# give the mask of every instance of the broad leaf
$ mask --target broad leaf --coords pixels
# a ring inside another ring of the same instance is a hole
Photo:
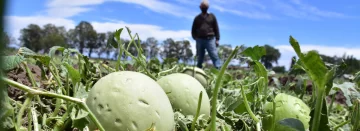
[[[286,118],[284,119],[283,119],[277,122],[279,123],[279,124],[290,127],[297,130],[298,131],[305,131],[305,129],[304,125],[300,120],[293,118]]]
[[[343,93],[346,99],[346,102],[347,106],[351,106],[353,105],[351,101],[352,98],[359,98],[360,100],[360,94],[356,89],[356,85],[353,83],[349,82],[345,82],[341,84],[337,84],[335,83],[334,82],[333,87],[330,92],[329,95],[334,95],[336,92],[336,90],[341,90]]]
[[[72,127],[77,128],[81,130],[83,130],[90,122],[87,118],[88,114],[89,114],[88,112],[83,110],[80,108],[72,108],[71,114],[70,114],[72,121]],[[76,107],[78,107],[77,105]]]
[[[19,65],[21,64],[21,62],[25,61],[25,58],[23,56],[17,55],[13,55],[9,56],[2,56],[1,61],[2,59],[3,63],[1,67],[2,67],[2,69],[6,71],[11,70],[15,68]]]
[[[6,131],[11,129],[14,128],[14,124],[12,119],[14,115],[14,109],[10,104],[8,94],[8,90],[4,83],[2,82],[0,82],[0,117],[0,130],[2,131]],[[3,77],[2,73],[0,73],[0,77]]]
[[[359,88],[360,86],[360,71],[356,73],[355,76],[354,81],[358,86]]]
[[[75,84],[81,81],[81,77],[79,72],[77,71],[79,70],[74,69],[72,66],[67,63],[62,64],[64,65],[67,70],[67,72],[68,72],[71,79],[74,84]]]
[[[308,52],[305,54],[302,53],[300,47],[299,43],[291,36],[290,37],[290,42],[296,53],[300,59],[301,63],[305,70],[311,78],[316,84],[319,89],[324,90],[327,78],[325,77],[328,71],[328,70],[321,58],[317,52],[313,50]]]
[[[33,51],[28,48],[24,47],[22,47],[18,50],[18,54],[24,55],[27,56],[32,56],[37,55],[36,52]]]
[[[259,86],[259,92],[263,92],[264,94],[267,92],[264,92],[268,89],[267,85],[268,87],[268,78],[267,71],[264,65],[263,66],[260,62],[256,61],[255,62],[254,69],[258,77],[259,78],[263,77],[264,79],[262,80],[262,84],[263,85]]]
[[[36,59],[39,61],[45,65],[45,66],[49,66],[51,58],[48,56],[41,55],[37,55],[32,57]]]
[[[260,60],[262,56],[266,54],[266,52],[265,48],[261,46],[261,47],[257,45],[258,46],[250,47],[249,47],[242,52],[243,55],[244,53],[244,55],[249,57],[254,61],[258,61]]]
[[[58,51],[62,52],[66,49],[64,47],[58,46],[52,46],[54,47],[50,48],[49,55],[49,57],[53,58],[55,55],[56,51]]]

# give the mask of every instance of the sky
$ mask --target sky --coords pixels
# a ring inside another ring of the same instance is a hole
[[[290,35],[299,41],[302,51],[317,50],[319,53],[331,56],[341,56],[346,53],[360,59],[360,44],[358,38],[360,38],[360,1],[356,0],[331,1],[319,0],[315,1],[305,0],[209,0],[210,5],[209,12],[214,14],[218,20],[220,31],[220,44],[229,44],[233,47],[243,45],[248,47],[257,45],[261,46],[267,44],[279,49],[281,56],[278,62],[278,66],[284,66],[288,69],[290,65],[291,58],[295,53],[289,42]],[[32,23],[42,26],[49,23],[59,26],[64,26],[67,30],[73,28],[81,21],[87,21],[91,23],[95,29],[99,32],[115,31],[116,29],[129,27],[133,33],[138,33],[141,39],[145,39],[149,37],[154,37],[160,41],[170,38],[177,40],[190,40],[192,48],[195,53],[195,42],[191,37],[191,28],[194,17],[200,13],[199,5],[202,0],[8,0],[7,12],[5,18],[6,26],[6,30],[12,37],[19,38],[21,29]],[[121,36],[125,38],[129,38],[126,31]]]

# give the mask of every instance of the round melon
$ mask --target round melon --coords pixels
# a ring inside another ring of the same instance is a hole
[[[277,123],[279,121],[286,118],[295,118],[301,121],[304,125],[305,129],[309,128],[310,117],[310,113],[311,111],[309,107],[302,100],[298,98],[284,93],[281,93],[276,96],[274,100],[276,104],[275,113],[275,120],[277,124],[275,124],[275,130],[278,131],[290,131],[294,130],[290,128]],[[266,130],[270,130],[271,126],[271,117],[268,117],[263,119],[263,128]],[[269,102],[264,105],[264,111],[270,114],[272,114],[273,110],[273,102]]]
[[[197,67],[195,67],[195,75],[194,72],[194,67],[186,67],[183,71],[182,73],[184,73],[194,77],[196,79],[201,83],[203,87],[207,88],[208,86],[207,80],[206,77],[206,73],[201,69]]]
[[[200,92],[203,92],[201,104],[200,113],[199,115],[204,114],[205,118],[206,117],[210,116],[210,101],[208,96],[204,88],[199,81],[198,82],[195,78],[183,73],[175,73],[163,77],[158,80],[157,82],[163,89],[166,93],[174,109],[180,109],[180,112],[185,115],[191,115],[195,116],[196,114]]]
[[[142,73],[129,71],[122,71],[120,72],[113,72],[103,77],[97,81],[89,93],[86,103],[90,109],[94,114],[105,129],[109,131],[113,131],[117,130],[122,131],[142,131],[148,129],[154,122],[156,130],[167,131],[173,131],[175,127],[174,115],[172,107],[170,102],[164,91],[156,81]]]

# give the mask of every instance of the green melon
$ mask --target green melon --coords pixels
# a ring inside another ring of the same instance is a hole
[[[309,107],[300,99],[296,97],[282,93],[281,93],[276,96],[274,101],[276,102],[275,115],[275,119],[276,123],[281,120],[287,118],[295,118],[300,120],[304,125],[305,129],[309,129],[310,113],[311,111]],[[263,119],[263,129],[268,130],[270,130],[271,126],[271,119],[272,118],[268,117]],[[279,124],[275,124],[275,130],[278,131],[290,131],[294,129]],[[273,110],[273,102],[269,102],[264,105],[264,111],[270,114],[272,114]]]
[[[197,67],[195,67],[195,75],[194,72],[194,68],[192,67],[187,67],[181,72],[187,74],[194,77],[196,79],[201,83],[203,87],[207,88],[208,87],[207,78],[206,80],[207,76],[206,73],[201,69]]]
[[[167,94],[168,97],[174,109],[180,109],[182,114],[187,115],[191,115],[195,116],[196,114],[199,97],[200,92],[203,92],[200,111],[200,115],[203,114],[207,117],[210,116],[210,101],[208,96],[204,88],[199,81],[198,82],[195,78],[185,74],[181,73],[175,73],[163,77],[158,80],[158,84],[162,87]]]
[[[119,72],[113,72],[103,77],[97,81],[89,93],[86,103],[90,109],[98,119],[106,131],[142,131],[148,129],[154,122],[155,124],[156,130],[167,131],[173,131],[175,127],[174,115],[172,107],[170,102],[164,91],[156,81],[141,73],[129,71],[123,71]]]

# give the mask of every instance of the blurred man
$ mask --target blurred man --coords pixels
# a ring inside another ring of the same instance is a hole
[[[219,58],[217,48],[219,45],[219,41],[220,37],[218,24],[215,15],[207,12],[209,5],[208,0],[203,0],[200,5],[201,13],[195,17],[192,27],[192,36],[195,41],[196,39],[197,59],[198,59],[197,63],[197,67],[202,68],[202,66],[204,59],[205,53],[205,49],[206,49],[212,61],[215,68],[220,69],[221,67],[220,59]]]

